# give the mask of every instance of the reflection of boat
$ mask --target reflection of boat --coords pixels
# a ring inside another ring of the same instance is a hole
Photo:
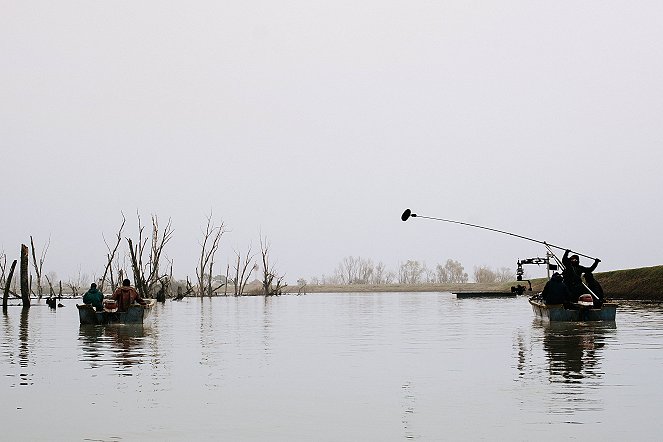
[[[77,304],[81,324],[111,324],[115,323],[128,324],[142,324],[145,319],[149,317],[156,302],[154,299],[148,299],[145,305],[136,304],[130,306],[127,312],[111,311],[96,311],[93,306],[85,304],[83,305]]]
[[[122,371],[128,367],[140,364],[144,359],[147,353],[146,329],[143,324],[121,324],[103,325],[81,324],[79,328],[79,335],[80,347],[84,354],[81,360],[90,364],[91,368],[97,368],[109,364]],[[126,376],[131,374],[124,372]]]
[[[571,382],[578,381],[583,378],[600,378],[603,373],[599,364],[603,358],[603,349],[616,327],[615,322],[595,322],[591,324],[586,324],[566,322],[553,322],[543,325],[543,345],[549,365],[550,376],[562,376],[558,380],[565,382]]]
[[[592,306],[586,306],[578,304],[573,304],[568,307],[562,304],[545,304],[543,300],[533,297],[528,300],[536,316],[545,320],[553,322],[590,321],[615,321],[617,304],[613,302],[604,302],[600,308],[595,308]]]

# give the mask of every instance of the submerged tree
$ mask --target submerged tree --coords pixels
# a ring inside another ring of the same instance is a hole
[[[234,267],[235,275],[233,280],[234,292],[234,296],[242,296],[252,273],[257,270],[257,264],[253,260],[254,256],[252,252],[250,245],[245,256],[240,256],[239,252],[236,252],[236,263]]]
[[[140,215],[138,215],[138,240],[135,246],[131,238],[127,238],[129,249],[133,274],[136,288],[140,296],[149,298],[153,297],[157,284],[164,278],[168,278],[168,274],[160,274],[160,263],[165,245],[167,244],[172,237],[173,232],[171,220],[169,219],[162,232],[159,229],[158,219],[156,215],[152,215],[152,238],[143,236],[144,227],[141,223]],[[148,242],[152,243],[149,251],[145,253]]]
[[[281,295],[283,290],[288,285],[283,282],[285,275],[278,275],[273,264],[270,263],[269,248],[270,246],[265,236],[264,240],[261,235],[260,239],[260,243],[262,262],[262,281],[263,294],[266,296]]]
[[[218,285],[213,283],[213,268],[215,256],[220,246],[220,240],[225,231],[225,227],[223,222],[218,225],[214,225],[212,218],[212,214],[208,215],[202,242],[200,258],[198,266],[196,270],[198,282],[198,293],[201,298],[205,295],[210,296],[217,290],[225,285],[225,282]]]
[[[43,264],[44,264],[46,254],[50,245],[50,237],[42,250],[39,260],[37,260],[34,243],[33,237],[30,235],[30,240],[33,262],[33,266],[35,271],[37,286],[37,294],[40,300],[43,294],[42,279]]]
[[[116,260],[116,254],[122,240],[122,232],[126,222],[126,218],[122,212],[122,222],[118,230],[114,247],[112,249],[104,237],[104,242],[108,250],[107,257],[107,263],[103,275],[100,280],[99,289],[102,293],[108,277],[110,285],[111,292],[115,290],[119,284],[122,276],[119,268],[118,271],[118,278],[114,279],[113,264]]]

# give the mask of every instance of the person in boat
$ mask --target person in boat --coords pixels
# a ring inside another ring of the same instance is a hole
[[[83,299],[83,303],[91,305],[98,311],[103,311],[103,292],[99,291],[96,284],[92,283],[89,290],[84,294]]]
[[[118,311],[122,312],[126,312],[131,304],[137,303],[142,305],[146,304],[145,300],[141,298],[136,289],[132,287],[129,279],[124,279],[122,285],[116,289],[112,296],[112,299],[116,300],[118,304]]]
[[[600,308],[604,302],[605,296],[604,292],[601,285],[599,283],[594,277],[592,273],[585,273],[584,276],[586,286],[597,296],[594,299],[594,305],[596,308]]]
[[[588,292],[582,281],[582,276],[590,274],[589,278],[594,279],[592,273],[601,261],[597,257],[591,267],[585,267],[580,265],[579,256],[576,254],[569,256],[570,250],[567,249],[563,255],[562,262],[564,269],[562,274],[564,282],[571,293],[573,297],[572,301],[576,301],[579,296]]]
[[[546,304],[563,304],[568,303],[571,297],[571,293],[564,282],[563,277],[558,272],[554,272],[549,281],[545,285],[541,295]]]

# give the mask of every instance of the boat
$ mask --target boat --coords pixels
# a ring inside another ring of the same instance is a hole
[[[80,324],[103,324],[142,324],[150,315],[156,302],[154,299],[147,299],[145,305],[137,304],[131,305],[126,312],[121,312],[117,311],[117,306],[107,301],[104,302],[104,311],[97,311],[91,304],[77,304],[79,314]]]
[[[617,303],[608,301],[603,303],[600,308],[595,308],[592,303],[579,302],[571,304],[567,306],[563,304],[547,304],[537,295],[529,298],[529,302],[537,318],[553,322],[603,321],[615,321],[617,307]]]

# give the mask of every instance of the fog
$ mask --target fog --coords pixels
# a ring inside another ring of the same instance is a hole
[[[51,238],[44,269],[66,279],[80,273],[101,275],[106,257],[104,237],[111,242],[125,213],[128,221],[124,236],[135,236],[137,211],[145,222],[155,213],[164,224],[170,217],[175,233],[166,250],[177,278],[194,275],[207,215],[227,226],[216,262],[220,274],[237,251],[257,250],[261,233],[271,242],[272,261],[288,281],[331,273],[345,256],[360,256],[394,269],[411,258],[432,266],[451,258],[461,262],[470,275],[474,266],[514,267],[517,259],[544,255],[540,244],[469,227],[423,219],[399,220],[403,210],[492,227],[560,245],[603,260],[597,271],[661,265],[661,187],[663,99],[663,6],[658,2],[412,2],[367,0],[363,2],[62,1],[56,2],[4,1],[0,2],[0,125],[2,196],[0,247],[13,260],[32,234],[38,250]]]

